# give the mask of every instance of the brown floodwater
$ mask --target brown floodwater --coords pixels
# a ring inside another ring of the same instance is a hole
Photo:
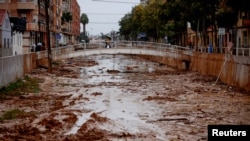
[[[91,56],[72,58],[60,61],[57,66],[53,66],[53,73],[49,74],[42,68],[34,70],[29,76],[45,79],[40,85],[42,91],[38,94],[29,93],[23,99],[15,98],[7,100],[0,104],[2,111],[17,107],[27,111],[32,111],[36,113],[35,116],[7,121],[0,123],[0,139],[13,140],[13,139],[28,140],[73,140],[90,141],[92,140],[105,141],[190,141],[207,140],[207,126],[213,124],[250,124],[250,94],[237,88],[219,82],[215,85],[216,78],[209,76],[202,76],[195,72],[177,70],[166,65],[144,59],[134,55],[95,55]]]

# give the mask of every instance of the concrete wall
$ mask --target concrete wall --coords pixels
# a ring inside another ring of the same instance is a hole
[[[191,58],[190,62],[186,61],[182,59],[167,57],[151,56],[145,55],[141,55],[145,58],[165,64],[169,65],[169,66],[184,70],[187,69],[197,72],[203,75],[209,75],[213,76],[217,78],[219,77],[219,80],[229,85],[239,87],[245,90],[250,91],[250,58],[248,57],[236,56],[221,54],[216,54],[196,53],[191,54]],[[180,55],[179,58],[183,58]],[[186,63],[190,63],[191,64],[186,64]]]
[[[37,66],[36,61],[36,54],[27,54],[23,55],[18,55],[6,57],[1,57],[0,60],[0,88],[4,87],[15,81],[19,78],[23,77],[24,75],[25,74],[30,72]]]
[[[24,74],[29,73],[32,71],[33,71],[33,69],[37,68],[38,64],[37,59],[37,55],[36,53],[33,53],[29,54],[24,54],[23,57],[23,68]]]
[[[2,70],[0,72],[0,86],[5,86],[12,82],[21,77],[24,73],[22,67],[23,69],[23,59],[21,55],[17,55],[13,57],[11,57],[13,56],[0,58],[0,63]]]
[[[250,92],[250,58],[248,57],[236,56],[221,54],[209,54],[195,53],[192,55],[191,64],[191,68],[190,68],[192,71],[196,71],[203,75],[210,75],[214,76],[219,77],[220,80],[225,83],[233,86],[237,86],[245,89]]]

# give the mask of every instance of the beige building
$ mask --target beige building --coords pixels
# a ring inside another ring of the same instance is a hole
[[[244,48],[250,48],[250,12],[246,13],[243,12],[239,13],[239,18],[237,24],[236,36],[237,36],[236,42],[237,47]]]

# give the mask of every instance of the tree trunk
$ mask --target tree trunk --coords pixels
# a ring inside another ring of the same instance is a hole
[[[83,28],[84,38],[86,37],[86,26],[87,25],[83,24]]]
[[[213,7],[213,11],[212,15],[213,13],[212,17],[213,27],[212,34],[212,38],[214,36],[213,41],[214,39],[215,45],[212,45],[217,48],[218,47],[217,36],[217,27],[215,21],[215,7]],[[213,35],[213,34],[214,34],[215,35]]]
[[[208,30],[204,27],[206,27],[205,24],[205,17],[203,17],[202,25],[203,23],[202,32],[202,41],[203,39],[202,43],[203,41],[203,46],[206,46],[206,30]]]
[[[198,49],[198,38],[199,40],[198,36],[200,23],[200,20],[198,20],[197,25],[196,38],[196,42],[195,44],[196,48],[196,52]]]

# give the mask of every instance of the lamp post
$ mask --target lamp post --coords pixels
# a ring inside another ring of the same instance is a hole
[[[51,72],[52,72],[52,59],[51,50],[50,39],[50,35],[49,20],[49,11],[48,13],[49,9],[49,6],[50,0],[45,0],[45,7],[47,8],[46,11],[46,27],[47,41],[48,55],[48,71]]]

